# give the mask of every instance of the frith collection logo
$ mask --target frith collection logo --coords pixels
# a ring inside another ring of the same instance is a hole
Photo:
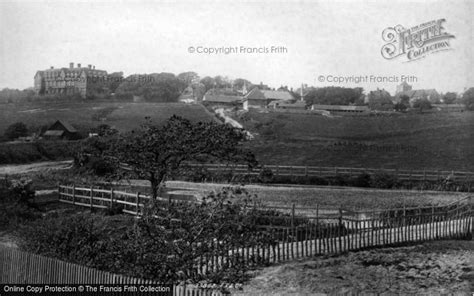
[[[407,61],[413,61],[425,57],[429,54],[452,48],[449,42],[451,38],[455,38],[455,36],[444,31],[443,23],[447,20],[444,19],[438,19],[406,29],[400,25],[386,28],[382,33],[383,41],[388,42],[382,47],[381,52],[382,56],[386,59],[392,59],[402,57],[406,57]]]

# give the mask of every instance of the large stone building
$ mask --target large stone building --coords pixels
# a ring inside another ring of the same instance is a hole
[[[77,64],[77,67],[74,67],[74,63],[70,63],[69,68],[60,68],[56,69],[52,67],[49,69],[37,72],[34,77],[34,88],[36,93],[41,95],[48,94],[79,94],[83,97],[86,97],[97,85],[102,84],[107,80],[107,72],[103,70],[96,70],[95,66],[89,65],[86,67],[81,67],[81,64]]]
[[[395,103],[401,102],[400,101],[401,96],[407,96],[411,105],[416,101],[422,99],[428,99],[430,102],[435,104],[441,102],[441,95],[434,89],[418,89],[414,90],[411,85],[404,82],[397,86],[397,90],[394,99]]]

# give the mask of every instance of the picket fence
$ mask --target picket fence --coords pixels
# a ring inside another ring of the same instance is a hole
[[[188,295],[205,296],[220,296],[227,295],[217,290],[200,287],[191,284],[183,285],[168,285],[155,281],[125,276],[102,271],[92,268],[34,254],[28,252],[24,252],[14,248],[0,246],[0,284],[25,284],[32,285],[36,284],[45,285],[58,285],[65,284],[72,285],[101,284],[105,285],[109,284],[120,285],[151,285],[155,287],[161,287],[163,292],[159,295],[188,296]],[[114,295],[114,293],[107,293],[107,295]]]
[[[259,206],[255,219],[255,226],[258,230],[253,234],[257,242],[250,240],[230,245],[226,242],[210,241],[206,247],[207,252],[196,259],[196,267],[190,273],[201,273],[215,272],[237,263],[257,266],[281,262],[301,258],[307,258],[323,254],[335,254],[375,247],[379,247],[442,239],[463,239],[472,237],[474,211],[471,196],[466,197],[450,204],[425,207],[388,209],[367,211],[354,211],[343,209],[298,208],[294,205],[290,207]],[[117,191],[110,189],[96,189],[89,187],[72,186],[59,186],[60,201],[89,208],[108,208],[115,204],[121,204],[125,213],[140,216],[150,196]],[[196,201],[170,200],[177,205]],[[171,202],[166,198],[157,198],[162,201]]]
[[[396,169],[378,169],[370,168],[338,167],[310,166],[267,165],[262,165],[262,167],[257,169],[249,170],[248,166],[244,165],[207,164],[194,164],[188,163],[187,166],[195,169],[199,168],[204,169],[210,172],[222,174],[245,175],[254,176],[259,174],[263,169],[270,170],[274,176],[305,177],[334,177],[343,175],[352,177],[364,174],[374,175],[377,174],[385,174],[393,176],[399,180],[408,181],[432,181],[445,180],[449,177],[450,181],[474,181],[474,172],[461,171],[433,170],[418,170]]]

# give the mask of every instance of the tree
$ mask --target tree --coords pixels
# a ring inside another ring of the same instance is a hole
[[[474,110],[474,87],[471,87],[464,93],[462,99],[468,110]]]
[[[16,139],[20,137],[24,137],[28,135],[28,130],[26,126],[23,122],[19,122],[9,125],[5,131],[4,135],[7,139],[12,140]]]
[[[411,106],[410,105],[410,99],[408,95],[401,95],[400,98],[400,103],[406,106],[407,107]]]
[[[190,85],[193,83],[195,83],[199,82],[199,75],[195,72],[189,71],[191,72],[184,72],[177,75],[177,78],[184,83],[185,87],[189,86]]]
[[[143,96],[147,101],[162,102],[176,102],[184,88],[184,83],[171,73],[156,73],[154,74],[147,74],[141,75],[135,74],[127,77],[116,90],[116,94],[120,96],[134,96],[132,95]]]
[[[402,112],[406,110],[407,108],[408,107],[404,104],[400,102],[394,105],[394,107],[395,111]]]
[[[457,98],[457,94],[453,92],[447,92],[443,97],[443,102],[446,104],[450,104],[454,103],[454,102]]]
[[[305,100],[308,105],[316,104],[337,105],[350,105],[354,104],[359,101],[361,97],[363,92],[363,88],[353,88],[331,87],[324,87],[322,88],[308,88],[305,96]]]
[[[229,125],[220,125],[213,122],[200,123],[195,124],[186,119],[177,116],[173,116],[162,126],[153,125],[149,119],[141,128],[117,137],[112,137],[106,141],[106,148],[103,141],[96,140],[92,143],[94,147],[87,146],[82,149],[83,153],[93,154],[115,164],[118,169],[117,177],[130,177],[149,180],[153,198],[156,198],[163,188],[165,179],[173,176],[181,170],[183,162],[188,161],[202,162],[206,161],[241,162],[252,166],[256,164],[255,156],[240,145],[247,137],[243,130],[235,128]]]
[[[422,113],[424,109],[425,110],[428,110],[432,108],[431,102],[426,98],[423,98],[419,99],[414,102],[413,103],[413,108],[419,109],[419,112]]]
[[[200,82],[205,86],[205,92],[206,92],[210,89],[214,88],[216,84],[216,82],[214,78],[207,76],[203,78],[202,78]]]
[[[386,91],[377,89],[376,91],[371,91],[368,95],[368,104],[369,108],[373,110],[386,111],[393,110],[394,105],[391,99],[391,98],[390,94]]]

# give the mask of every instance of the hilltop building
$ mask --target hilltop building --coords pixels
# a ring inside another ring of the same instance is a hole
[[[86,97],[98,84],[103,83],[107,80],[107,71],[95,69],[95,66],[89,65],[86,67],[81,67],[80,63],[74,68],[74,63],[70,63],[69,68],[60,68],[56,69],[52,67],[49,69],[37,72],[34,77],[34,89],[36,93],[40,95],[49,94],[80,94],[82,97]]]
[[[395,95],[395,102],[399,102],[401,96],[405,95],[409,97],[409,101],[411,105],[416,101],[420,99],[427,99],[432,103],[438,103],[441,101],[441,97],[439,93],[434,89],[423,89],[413,90],[411,85],[410,85],[405,82],[403,82],[403,83],[397,86],[397,91]]]

